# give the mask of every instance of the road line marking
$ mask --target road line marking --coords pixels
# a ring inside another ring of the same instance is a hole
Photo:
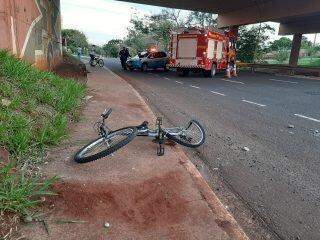
[[[225,94],[213,91],[210,91],[211,93],[223,96],[227,96]]]
[[[179,81],[174,81],[179,84],[183,84],[183,83]]]
[[[200,89],[200,87],[192,85],[190,85],[190,87],[198,89]]]
[[[221,79],[222,81],[233,82],[231,83],[245,84],[245,83],[238,81],[234,81],[225,79]]]
[[[168,80],[172,80],[170,78],[164,77],[164,79]]]
[[[299,117],[313,121],[320,123],[320,120],[310,117],[299,114],[293,114],[298,117]]]
[[[241,100],[244,102],[252,104],[263,107],[266,107],[266,105],[257,103],[251,101],[245,100]]]
[[[289,81],[276,79],[268,79],[271,81],[281,82],[286,83],[298,84],[298,82]]]

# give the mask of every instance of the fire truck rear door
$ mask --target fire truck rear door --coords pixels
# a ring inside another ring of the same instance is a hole
[[[194,59],[196,58],[197,50],[197,38],[180,38],[178,44],[178,58],[181,59]]]
[[[217,50],[217,60],[221,60],[222,58],[223,43],[220,41],[218,41]]]
[[[212,59],[214,58],[215,48],[215,40],[211,39],[209,39],[208,42],[207,57],[208,59]]]

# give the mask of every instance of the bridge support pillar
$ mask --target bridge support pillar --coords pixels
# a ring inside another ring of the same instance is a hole
[[[302,34],[300,33],[296,33],[298,34],[294,34],[292,44],[291,52],[289,61],[289,65],[292,67],[296,67],[298,64],[299,54],[301,46]]]

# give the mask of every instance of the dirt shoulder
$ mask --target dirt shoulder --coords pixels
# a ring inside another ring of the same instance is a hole
[[[155,116],[137,92],[122,79],[108,70],[93,67],[88,77],[88,101],[83,113],[82,120],[71,129],[71,137],[57,148],[50,151],[48,155],[48,164],[43,166],[42,171],[49,176],[59,175],[60,181],[54,187],[58,195],[48,200],[43,222],[33,222],[24,226],[22,232],[27,239],[161,239],[248,239],[232,217],[224,208],[218,199],[193,165],[178,146],[166,146],[166,151],[164,157],[157,157],[156,152],[156,146],[150,139],[138,138],[112,155],[94,162],[80,165],[75,163],[72,158],[74,152],[97,135],[92,127],[98,119],[100,114],[107,106],[114,109],[108,124],[114,129],[130,125],[137,125],[147,119],[151,124],[155,122]]]

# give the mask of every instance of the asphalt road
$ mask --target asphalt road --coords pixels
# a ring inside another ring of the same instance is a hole
[[[173,124],[181,124],[192,118],[198,119],[205,127],[207,137],[205,145],[199,149],[201,158],[211,170],[218,170],[220,176],[246,206],[260,216],[273,236],[267,238],[320,240],[320,81],[265,74],[240,73],[240,77],[229,80],[218,74],[215,79],[205,78],[199,75],[194,75],[187,77],[178,77],[175,72],[152,71],[145,73],[138,71],[131,72],[121,70],[119,62],[113,59],[106,60],[106,66],[116,73],[123,77],[130,83]]]

